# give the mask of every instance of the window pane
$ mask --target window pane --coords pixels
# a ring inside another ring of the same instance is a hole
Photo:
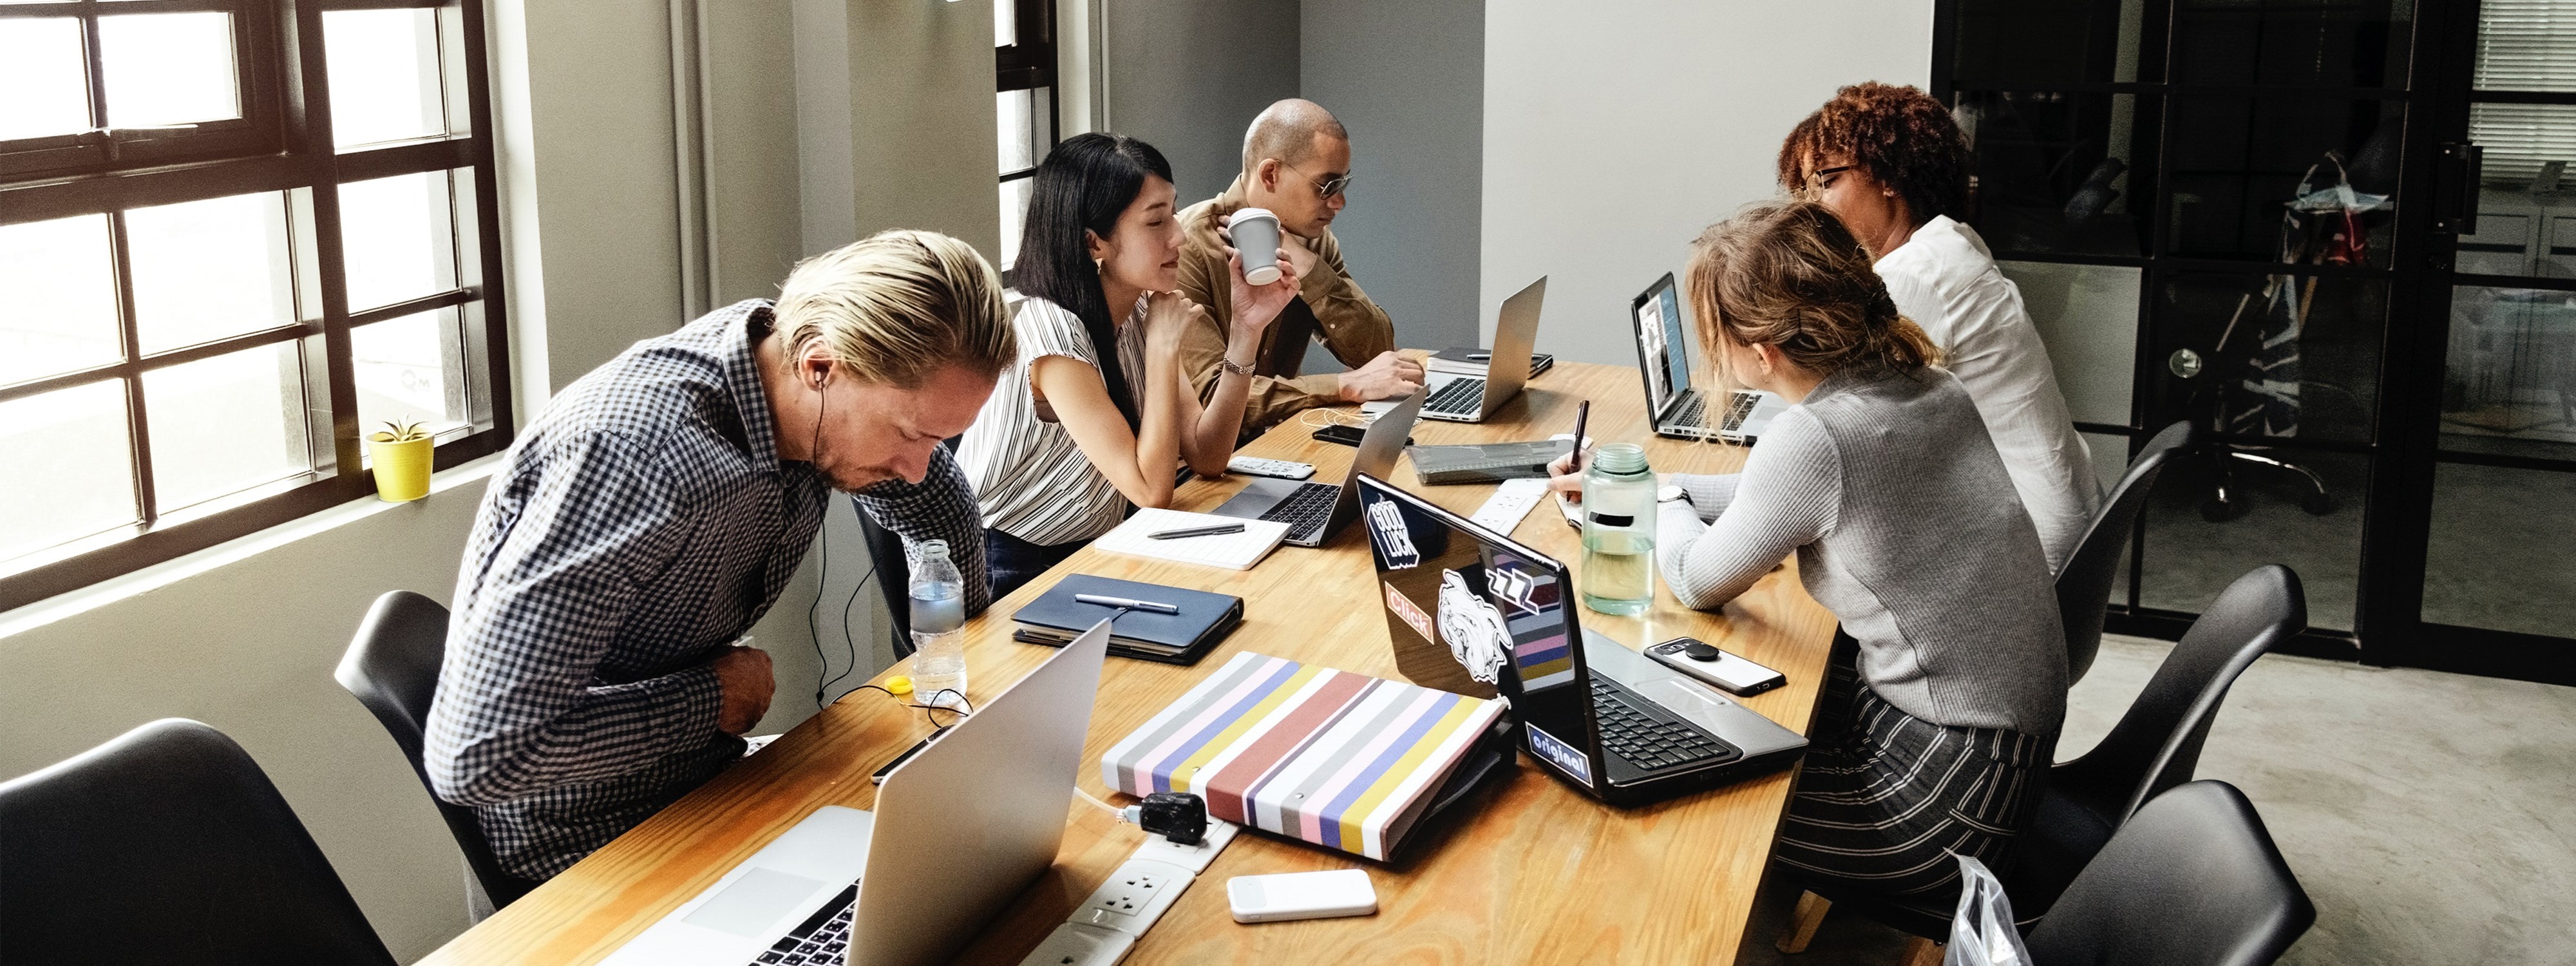
[[[2548,161],[2576,162],[2576,105],[2508,104],[2479,103],[2470,105],[2470,138],[2484,148],[2481,177],[2486,185],[2513,191],[2529,190]],[[2534,201],[2556,201],[2554,196]]]
[[[75,133],[90,128],[84,46],[79,21],[72,18],[0,18],[0,90],[8,93],[0,98],[0,140]]]
[[[2286,85],[2404,89],[2414,0],[2363,0],[2340,3],[2248,3],[2243,0],[2181,0],[2174,7],[2174,83],[2217,85]]]
[[[2160,289],[2157,341],[2150,354],[2154,388],[2147,427],[2159,427],[2187,418],[2204,427],[2219,424],[2232,436],[2370,443],[2390,283],[2379,279],[2283,275],[2194,273],[2170,275]],[[2187,350],[2198,365],[2175,363],[2174,354]]]
[[[2172,215],[2168,254],[2207,258],[2307,262],[2339,249],[2333,238],[2347,227],[2341,211],[2352,210],[2359,231],[2357,264],[2385,268],[2398,198],[2398,140],[2406,118],[2402,102],[2320,97],[2243,97],[2187,96],[2174,98],[2167,183]],[[2355,194],[2347,205],[2338,188],[2337,165],[2326,158],[2330,151],[2340,158]]]
[[[2133,142],[2153,139],[2153,117],[2141,120],[2132,94],[1962,93],[1956,113],[1973,146],[1977,193],[1976,227],[1991,247],[2005,251],[2040,251],[2135,256],[2141,252],[2151,206],[2138,197],[2142,187],[2135,181]]]
[[[298,345],[291,341],[144,373],[143,379],[158,504],[165,513],[310,470]]]
[[[358,311],[445,291],[454,287],[453,238],[446,172],[437,171],[345,184],[339,187],[344,254],[351,311]]]
[[[1030,90],[1001,91],[997,95],[997,139],[999,147],[998,173],[1007,173],[1033,167],[1037,160],[1031,126],[1031,105],[1033,94]]]
[[[266,193],[131,210],[126,216],[140,344],[147,354],[294,322],[283,197]]]
[[[0,227],[0,385],[117,361],[121,355],[107,216],[92,215]]]
[[[453,308],[421,313],[352,329],[352,352],[362,434],[375,432],[386,421],[421,422],[434,432],[463,423],[461,380],[453,361],[457,322]]]
[[[1001,268],[1007,269],[1014,265],[1021,246],[1024,225],[1033,179],[1023,178],[1000,183]]]
[[[2016,285],[2047,350],[2061,392],[2075,421],[2125,425],[2130,421],[2141,268],[2005,261],[1998,265]]]
[[[2514,3],[2486,3],[2479,19],[2473,86],[2484,90],[2576,91],[2576,10],[2562,4]]]
[[[2313,628],[2351,630],[2355,613],[2367,468],[2364,456],[2275,448],[2254,453],[2314,472],[2335,504],[2326,515],[2311,514],[2303,503],[2316,490],[2304,473],[2246,460],[2230,459],[2224,469],[2233,516],[2212,523],[2208,505],[2218,482],[2207,459],[2186,459],[2169,466],[2148,499],[2140,601],[2147,607],[2190,613],[2203,613],[2229,583],[2260,564],[2277,563],[2289,566],[2301,577]]]
[[[136,513],[123,382],[110,380],[0,403],[0,452],[9,454],[9,470],[0,474],[0,559],[7,559],[134,521]]]
[[[995,33],[995,44],[996,48],[1011,46],[1017,43],[1017,30],[1015,0],[993,0]]]
[[[2441,408],[2441,448],[2447,451],[2576,460],[2576,292],[2462,286],[2453,291]]]
[[[447,134],[441,93],[435,12],[429,9],[330,11],[323,14],[335,142],[344,147]]]
[[[2567,533],[2576,523],[2576,473],[2443,463],[2436,469],[2422,617],[2432,622],[2564,637],[2576,626],[2576,543],[2565,539],[2535,539],[2536,534]]]
[[[110,127],[143,127],[240,117],[231,15],[217,12],[110,16],[99,18],[102,62]]]
[[[1954,75],[1962,83],[1984,86],[2046,86],[2064,83],[2126,82],[2138,80],[2138,41],[2144,20],[2145,0],[1963,0],[1958,4]]]

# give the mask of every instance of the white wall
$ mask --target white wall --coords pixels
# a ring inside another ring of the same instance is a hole
[[[1302,95],[1331,109],[1352,133],[1355,186],[1333,228],[1354,278],[1390,315],[1399,345],[1435,349],[1477,343],[1478,273],[1483,191],[1482,148],[1485,73],[1484,0],[1303,0],[1300,36]],[[1309,371],[1330,371],[1338,365],[1318,350]]]
[[[1679,270],[1698,231],[1744,204],[1774,195],[1773,165],[1781,138],[1841,85],[1868,80],[1922,85],[1929,76],[1931,0],[1812,0],[1802,3],[1706,3],[1689,0],[1573,5],[1532,0],[1488,0],[1485,21],[1484,164],[1480,330],[1488,339],[1501,300],[1542,274],[1550,278],[1538,347],[1576,361],[1635,365],[1633,342],[1624,310],[1630,298],[1664,272]]]

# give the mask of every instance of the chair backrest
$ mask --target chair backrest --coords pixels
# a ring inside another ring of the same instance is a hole
[[[2055,588],[2069,655],[2069,685],[2083,678],[2098,654],[2110,590],[2116,580],[2128,542],[2145,501],[2162,470],[2196,440],[2197,430],[2188,420],[2168,426],[2150,439],[2122,476],[2057,574]]]
[[[399,590],[380,595],[364,618],[333,676],[374,715],[392,736],[447,825],[494,909],[506,906],[538,884],[502,870],[471,808],[442,801],[431,788],[423,765],[424,731],[442,665],[450,612],[435,601],[414,592]]]
[[[324,855],[259,766],[231,739],[204,723],[174,718],[151,722],[71,759],[0,785],[0,962],[13,963],[321,963],[394,965],[394,961]]]
[[[2078,800],[2112,807],[2105,817],[2115,826],[2161,792],[2190,780],[2209,730],[2232,682],[2265,651],[2307,628],[2307,614],[2300,579],[2287,567],[2274,564],[2255,568],[2232,583],[2184,634],[2126,713],[2098,745],[2082,757],[2053,769],[2050,782]]]
[[[2237,789],[2221,781],[2196,781],[2168,790],[2143,806],[2074,880],[2026,940],[2033,961],[2040,966],[2161,966],[2184,963],[2212,966],[2261,966],[2272,963],[2314,922],[2315,909],[2283,859],[2256,811]]]
[[[882,527],[863,509],[856,512],[875,571],[875,580],[885,600],[892,637],[893,652],[898,659],[909,656],[914,650],[909,631],[909,573],[907,552],[902,536]]]

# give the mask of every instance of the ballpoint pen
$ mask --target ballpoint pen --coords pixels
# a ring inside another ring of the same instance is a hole
[[[1177,615],[1180,611],[1177,606],[1165,603],[1093,594],[1075,594],[1074,599],[1080,603],[1173,615]]]
[[[1241,523],[1227,524],[1177,529],[1160,531],[1147,534],[1147,538],[1157,540],[1238,533],[1243,532],[1245,528]]]

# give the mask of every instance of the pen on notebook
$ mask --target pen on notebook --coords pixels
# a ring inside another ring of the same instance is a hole
[[[1174,615],[1179,614],[1179,608],[1172,604],[1102,595],[1086,594],[1076,594],[1074,598],[1077,602],[1081,603]]]
[[[1147,538],[1157,540],[1238,533],[1243,532],[1245,528],[1241,523],[1228,524],[1158,531],[1147,534]]]
[[[1578,404],[1577,420],[1574,427],[1571,454],[1571,467],[1575,470],[1580,470],[1584,443],[1584,435],[1588,418],[1589,400],[1584,400]]]

